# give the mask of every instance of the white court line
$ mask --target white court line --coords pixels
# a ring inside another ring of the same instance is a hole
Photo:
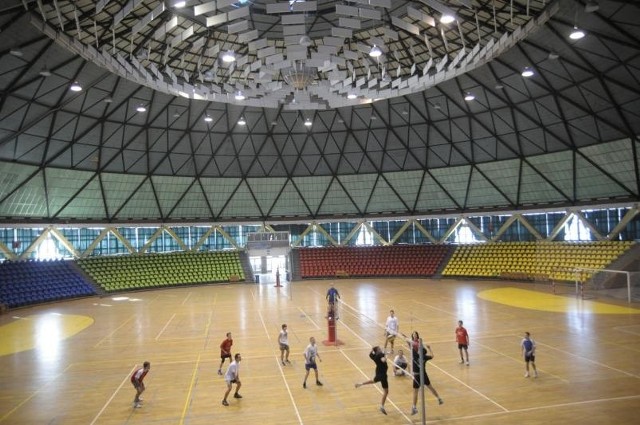
[[[288,393],[295,412],[299,422],[302,425],[303,422],[294,398],[285,376],[281,365],[278,359],[277,352],[274,356],[280,372],[282,378]],[[271,337],[269,332],[267,328],[260,310],[258,310],[259,316],[268,339],[271,343]]]
[[[635,399],[639,399],[640,396],[624,396],[620,397],[601,399],[597,399],[573,402],[549,405],[510,410],[506,412],[493,412],[474,415],[445,418],[427,422],[437,422],[460,421],[500,415],[516,413],[529,412],[547,409],[565,407],[583,405],[587,404],[606,403],[616,401]]]
[[[90,424],[90,425],[94,425],[98,419],[106,409],[108,406],[112,401],[125,383],[137,368],[136,364],[131,370],[125,377],[118,387],[113,393],[109,399],[104,405],[102,408],[94,418]]]
[[[311,319],[310,315],[305,312],[301,307],[298,307],[298,309],[314,326],[317,330],[319,330],[321,329],[319,325],[312,319]]]
[[[536,344],[544,346],[555,351],[557,351],[573,357],[575,357],[590,363],[612,370],[634,378],[640,378],[640,376],[625,371],[620,369],[615,368],[599,362],[583,357],[567,351],[556,348],[552,346],[546,344],[540,343],[536,340]]]
[[[128,319],[124,321],[121,325],[116,328],[95,344],[93,348],[97,348],[98,347],[106,340],[112,336],[134,318],[137,316],[135,315],[131,315]]]
[[[191,296],[193,292],[190,291],[185,298],[182,303],[182,305],[186,305],[185,304],[187,301]]]
[[[155,341],[158,341],[163,332],[164,332],[174,318],[175,318],[176,314],[174,313],[161,330],[155,338]]]

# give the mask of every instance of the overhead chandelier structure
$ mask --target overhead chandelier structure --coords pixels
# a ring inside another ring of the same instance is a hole
[[[292,109],[323,109],[357,105],[419,92],[481,66],[505,52],[545,23],[558,9],[558,2],[526,2],[507,0],[495,0],[493,9],[478,9],[471,0],[459,0],[453,3],[442,0],[372,0],[341,3],[327,0],[308,1],[228,0],[203,1],[178,9],[162,0],[136,0],[123,7],[122,2],[78,0],[68,7],[59,8],[56,2],[45,2],[32,12],[32,23],[44,33],[72,52],[122,77],[161,92],[200,100],[239,104],[246,106]]]

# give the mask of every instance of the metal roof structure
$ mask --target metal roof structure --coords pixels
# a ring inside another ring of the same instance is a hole
[[[378,0],[332,1],[190,0],[180,9],[171,1],[143,0],[6,0],[0,7],[0,223],[128,222],[132,221],[194,222],[414,216],[637,202],[640,194],[639,138],[640,116],[640,3],[615,0],[436,0],[402,1]],[[455,16],[451,24],[438,21],[446,12]],[[232,51],[236,60],[226,63],[221,56]],[[584,32],[580,39],[569,37],[576,27]],[[369,56],[374,45],[380,49],[379,57]],[[76,81],[82,90],[69,90]]]

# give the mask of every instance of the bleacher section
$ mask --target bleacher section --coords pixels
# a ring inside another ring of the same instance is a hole
[[[602,269],[616,259],[632,246],[634,242],[606,241],[595,242],[505,242],[458,246],[443,272],[443,276],[491,277],[527,280],[553,280],[574,281],[577,275],[570,270],[578,267],[583,268]],[[579,280],[586,280],[590,278],[590,274],[584,274]]]
[[[450,248],[444,245],[401,245],[397,246],[355,247],[303,248],[297,250],[300,263],[300,277],[309,278],[345,277],[356,276],[432,276],[436,271]]]
[[[222,252],[184,252],[164,254],[153,254],[107,257],[98,257],[78,260],[79,266],[89,275],[107,292],[113,292],[138,289],[163,287],[190,284],[215,283],[246,280],[238,252],[234,251],[224,251]]]
[[[46,261],[25,260],[14,262],[6,261],[0,264],[0,303],[9,308],[21,307],[28,305],[92,295],[97,294],[95,289],[74,266],[73,262],[64,260]]]

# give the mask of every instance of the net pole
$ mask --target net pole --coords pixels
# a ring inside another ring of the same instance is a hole
[[[426,408],[424,386],[425,382],[424,381],[424,375],[426,366],[424,360],[424,347],[422,338],[419,339],[420,347],[419,354],[420,374],[420,378],[419,382],[420,386],[419,392],[420,396],[421,412],[422,425],[426,425]]]
[[[627,299],[628,303],[631,303],[631,274],[630,272],[626,272],[627,280]]]

